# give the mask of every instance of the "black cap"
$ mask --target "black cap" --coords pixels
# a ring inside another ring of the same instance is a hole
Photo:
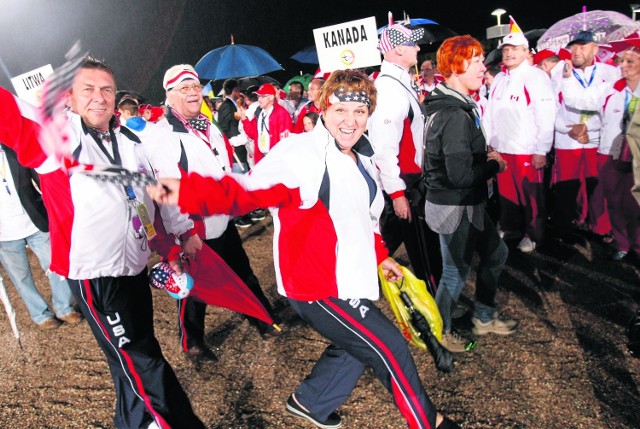
[[[596,42],[594,38],[594,34],[590,31],[581,31],[575,35],[572,41],[571,41],[567,44],[567,48],[574,44],[578,44],[583,45],[594,42]]]

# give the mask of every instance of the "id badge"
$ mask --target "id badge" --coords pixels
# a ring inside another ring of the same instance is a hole
[[[141,203],[136,205],[136,210],[140,221],[143,227],[143,230],[148,240],[153,239],[157,234],[154,226],[151,220],[149,215],[145,204]]]
[[[580,124],[584,124],[593,116],[598,112],[592,111],[586,111],[582,110],[580,114]]]
[[[268,133],[264,132],[260,133],[258,141],[258,149],[259,149],[261,153],[265,154],[269,152],[270,146],[270,137]]]

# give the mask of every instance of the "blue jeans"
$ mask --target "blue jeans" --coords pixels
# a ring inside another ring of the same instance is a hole
[[[469,222],[466,212],[463,214],[461,222],[456,231],[451,234],[440,234],[440,240],[443,263],[443,272],[436,295],[436,301],[443,320],[443,332],[451,331],[451,314],[470,272],[473,254],[476,250],[480,257],[476,285],[476,300],[474,306],[474,317],[486,322],[493,320],[496,307],[495,298],[498,280],[508,256],[508,249],[504,241],[499,237],[494,224],[485,210],[484,217],[484,230],[480,231]]]
[[[67,281],[56,274],[49,271],[51,249],[50,249],[49,233],[39,231],[23,239],[8,241],[0,241],[0,260],[26,306],[34,323],[41,323],[55,316],[49,309],[47,303],[37,290],[33,280],[26,248],[27,244],[38,258],[42,267],[47,273],[52,291],[52,305],[56,315],[62,317],[66,316],[75,311],[74,305],[75,301]]]

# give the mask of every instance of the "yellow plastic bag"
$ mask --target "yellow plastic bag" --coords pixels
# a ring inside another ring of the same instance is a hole
[[[401,331],[407,340],[419,348],[426,350],[427,348],[425,344],[422,340],[418,331],[412,326],[410,313],[402,300],[400,296],[401,292],[405,292],[411,300],[415,309],[419,311],[427,320],[431,329],[432,334],[441,342],[442,336],[442,327],[443,323],[437,306],[434,299],[428,292],[426,288],[425,282],[417,278],[407,267],[400,266],[404,276],[400,281],[396,282],[389,281],[385,278],[381,268],[378,268],[378,272],[383,294],[388,301],[399,325]]]

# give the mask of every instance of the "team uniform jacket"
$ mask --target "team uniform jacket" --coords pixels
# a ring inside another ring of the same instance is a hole
[[[600,139],[601,118],[596,109],[589,115],[584,115],[582,110],[569,106],[564,103],[561,88],[563,62],[560,62],[552,71],[552,77],[554,89],[556,93],[557,113],[555,127],[555,139],[554,146],[559,149],[585,149],[596,148]],[[599,85],[606,82],[614,82],[620,78],[620,72],[618,68],[602,63],[595,63],[584,70],[578,69],[574,69],[584,84],[588,86]],[[578,123],[586,123],[589,137],[589,144],[582,144],[569,136],[570,126]],[[582,87],[579,80],[574,76],[570,78],[575,80],[578,86]]]
[[[380,73],[376,79],[375,85],[378,92],[376,108],[369,120],[368,125],[369,136],[375,153],[375,161],[380,171],[381,180],[385,191],[393,198],[403,196],[406,185],[400,174],[420,174],[422,170],[424,124],[417,95],[412,86],[412,81],[408,72],[399,66],[383,60]]]
[[[302,109],[297,118],[297,120],[293,127],[293,133],[304,133],[304,117],[307,113],[312,112],[318,113],[318,115],[321,115],[321,110],[315,106],[314,101],[309,101]]]
[[[273,105],[273,109],[268,118],[268,129],[270,150],[281,140],[283,132],[292,130],[292,120],[287,110],[283,107],[275,100]],[[250,120],[245,118],[242,122],[245,132],[249,138],[254,141],[254,161],[256,164],[266,155],[259,151],[258,144],[259,134],[260,130],[258,121],[261,119],[257,113],[254,118]]]
[[[158,177],[180,177],[180,169],[219,179],[227,172],[231,171],[231,149],[218,128],[210,125],[208,136],[191,130],[187,130],[181,121],[169,111],[166,118],[157,123],[150,138],[143,142],[146,149],[150,156],[151,162],[155,169]],[[226,229],[230,219],[227,214],[203,217],[204,229],[203,239],[212,239],[220,237]]]
[[[623,138],[622,131],[622,124],[625,106],[633,96],[640,97],[640,85],[632,92],[623,78],[613,83],[604,83],[592,86],[583,91],[578,82],[570,78],[562,78],[562,88],[566,104],[573,106],[577,109],[596,110],[602,117],[602,127],[600,131],[600,143],[598,147],[598,153],[606,155],[612,155],[615,159],[619,158]]]
[[[526,60],[513,70],[500,72],[494,79],[483,120],[489,146],[501,153],[526,155],[531,154],[544,155],[550,151],[553,141],[556,109],[554,96],[550,79],[544,71],[530,65]]]
[[[384,204],[378,184],[372,204],[366,181],[356,164],[338,149],[333,139],[320,120],[313,132],[294,135],[278,144],[263,161],[256,165],[248,175],[227,175],[218,180],[194,174],[182,177],[179,205],[182,211],[204,215],[219,213],[241,214],[259,207],[271,207],[274,225],[274,261],[279,294],[295,300],[312,301],[333,297],[343,299],[358,298],[379,299],[379,291],[376,266],[388,255],[379,233],[378,220]],[[370,176],[376,179],[378,170],[364,148],[357,156]],[[369,147],[365,138],[363,147]]]
[[[80,173],[69,175],[61,170],[50,158],[37,170],[40,174],[44,200],[50,217],[52,254],[51,271],[72,279],[88,279],[104,277],[134,276],[141,272],[147,264],[150,253],[149,247],[133,228],[132,219],[136,212],[128,198],[123,186],[99,181]],[[72,133],[71,150],[80,163],[102,165],[111,163],[83,124],[79,115],[69,114]],[[143,146],[131,131],[123,127],[116,127],[113,132],[116,138],[123,168],[147,174],[154,174]],[[161,212],[166,231],[180,235],[193,228],[193,222],[176,210],[162,208]],[[142,186],[132,186],[137,200],[144,203],[152,220],[155,216],[154,204]]]

